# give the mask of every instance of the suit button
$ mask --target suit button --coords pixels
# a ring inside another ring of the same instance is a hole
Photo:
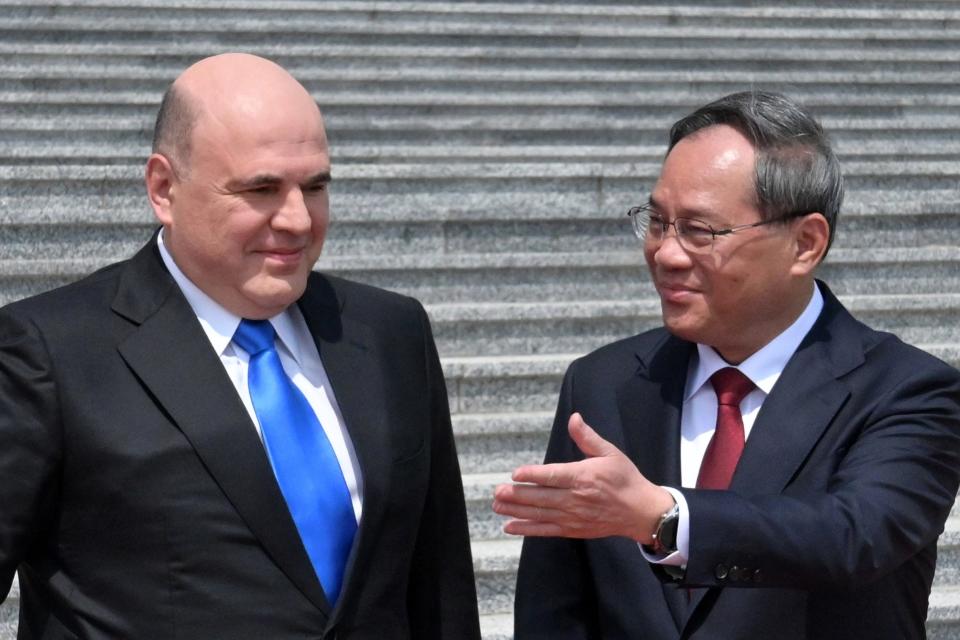
[[[723,581],[726,580],[729,574],[729,569],[724,563],[720,563],[716,565],[714,574],[717,580]]]
[[[752,581],[755,583],[759,583],[762,579],[762,575],[760,570],[758,569],[757,569],[753,571],[752,576]]]

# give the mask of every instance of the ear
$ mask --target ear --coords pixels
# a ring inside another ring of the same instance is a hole
[[[823,258],[826,252],[829,240],[830,230],[828,220],[820,213],[812,213],[798,218],[794,222],[794,248],[795,252],[794,263],[791,270],[794,275],[807,275],[811,274]]]
[[[177,182],[177,178],[169,159],[162,154],[154,153],[148,158],[145,169],[145,181],[148,199],[157,219],[165,226],[169,226],[172,222],[172,207],[174,196],[174,188]]]

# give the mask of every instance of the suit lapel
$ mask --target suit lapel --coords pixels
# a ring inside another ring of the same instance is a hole
[[[680,466],[680,418],[687,366],[694,345],[669,336],[647,353],[637,353],[638,369],[617,391],[617,402],[624,433],[626,453],[652,483],[677,485],[681,482]]]
[[[781,493],[798,471],[809,454],[849,396],[849,391],[838,379],[864,362],[859,326],[823,283],[819,283],[824,299],[824,308],[819,318],[799,346],[761,407],[731,482],[730,490],[746,496]],[[705,606],[719,598],[719,588],[691,590],[690,615],[701,605]]]
[[[736,469],[730,489],[744,495],[771,494],[780,493],[800,468],[804,460],[848,397],[848,391],[838,384],[823,362],[822,346],[811,345],[795,354],[762,407]]]
[[[362,484],[363,506],[360,524],[345,571],[343,587],[338,606],[333,613],[333,623],[338,618],[344,602],[349,602],[362,583],[362,577],[367,574],[366,563],[373,554],[371,549],[376,543],[376,533],[384,526],[382,522],[389,497],[388,472],[391,462],[391,441],[384,381],[371,330],[362,320],[350,314],[349,300],[342,298],[326,278],[318,274],[312,274],[309,286],[299,305],[314,338],[359,463],[358,473]],[[343,317],[349,317],[349,322],[342,322]]]
[[[731,483],[731,489],[745,495],[780,493],[793,477],[849,395],[849,391],[837,379],[863,362],[863,353],[857,324],[823,284],[825,303],[820,317],[792,357],[760,410]]]
[[[211,474],[247,525],[279,567],[309,600],[322,611],[329,613],[329,606],[307,556],[271,469],[261,441],[242,403],[188,303],[164,268],[155,244],[151,243],[134,257],[123,276],[113,307],[114,311],[139,325],[118,347],[124,360],[189,441]]]
[[[625,452],[648,479],[656,484],[679,487],[681,483],[680,448],[680,420],[687,369],[694,345],[670,336],[648,352],[637,354],[638,366],[636,373],[617,390],[618,407],[624,431]],[[662,589],[670,614],[679,631],[685,621],[687,612],[687,591],[672,582],[663,582]]]

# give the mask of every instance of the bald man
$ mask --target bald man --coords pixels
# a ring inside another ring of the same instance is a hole
[[[204,59],[183,72],[164,97],[145,174],[146,192],[161,228],[138,254],[69,286],[0,308],[0,593],[5,597],[18,570],[21,589],[19,639],[244,639],[479,638],[478,617],[464,504],[442,373],[425,311],[414,299],[312,272],[328,230],[330,161],[322,117],[309,93],[281,67],[255,56],[231,54]]]

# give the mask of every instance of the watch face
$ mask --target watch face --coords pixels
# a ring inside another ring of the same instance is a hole
[[[662,549],[662,553],[671,553],[675,551],[677,547],[676,542],[679,520],[679,509],[676,505],[671,511],[664,515],[657,532],[657,546]]]
[[[661,528],[661,533],[660,538],[661,544],[672,552],[676,550],[677,546],[676,543],[679,517],[677,515],[673,515],[665,520]]]

